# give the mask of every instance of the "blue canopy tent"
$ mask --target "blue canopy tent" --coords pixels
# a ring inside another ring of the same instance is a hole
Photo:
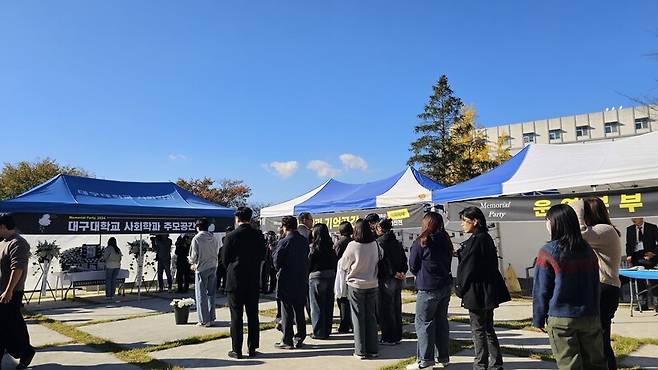
[[[58,175],[52,179],[12,199],[0,203],[0,212],[11,212],[16,214],[19,228],[24,234],[68,234],[73,233],[90,234],[132,233],[183,232],[194,231],[194,219],[204,217],[210,219],[216,229],[220,230],[233,223],[234,210],[226,208],[201,198],[171,182],[148,183],[115,181],[65,175]]]
[[[385,179],[359,184],[351,184],[331,179],[305,194],[291,200],[261,209],[261,217],[266,229],[270,230],[276,227],[276,221],[286,215],[298,215],[302,212],[308,212],[319,216],[318,220],[328,225],[331,229],[335,229],[341,221],[348,220],[352,221],[357,217],[362,217],[365,213],[380,212],[385,214],[399,210],[405,210],[400,215],[400,220],[404,218],[415,218],[408,215],[416,210],[422,208],[423,203],[431,202],[431,192],[445,187],[425,176],[411,166],[405,170]],[[403,207],[409,205],[416,205],[413,207]]]

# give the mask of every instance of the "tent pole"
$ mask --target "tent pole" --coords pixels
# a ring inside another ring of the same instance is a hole
[[[139,253],[138,266],[141,260],[142,262],[143,255],[142,242],[141,244],[142,239],[142,235],[140,232]],[[141,299],[141,285],[142,281],[141,277],[136,277],[136,279],[139,279],[138,288],[138,301],[142,300]],[[138,272],[143,275],[143,273],[139,267],[137,268]]]

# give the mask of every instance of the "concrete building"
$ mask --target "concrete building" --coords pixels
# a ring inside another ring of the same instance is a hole
[[[584,114],[537,120],[519,123],[502,125],[485,128],[490,145],[495,146],[500,136],[505,136],[504,146],[509,147],[512,155],[517,153],[526,145],[531,143],[550,144],[559,144],[599,140],[612,140],[619,138],[637,135],[658,130],[658,105],[623,108],[608,108],[603,111]]]

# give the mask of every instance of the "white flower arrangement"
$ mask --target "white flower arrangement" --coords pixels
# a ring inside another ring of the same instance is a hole
[[[129,253],[137,257],[140,255],[140,245],[141,247],[142,255],[145,255],[149,250],[149,243],[142,239],[139,240],[137,240],[130,242],[128,242],[129,247],[130,245]]]
[[[40,264],[46,261],[52,261],[53,258],[59,257],[60,253],[60,248],[55,241],[51,242],[44,240],[43,242],[39,241],[37,245],[36,250],[34,255],[38,260]]]
[[[186,298],[182,299],[175,299],[171,301],[170,306],[177,308],[191,307],[191,306],[195,305],[195,300],[191,298]]]

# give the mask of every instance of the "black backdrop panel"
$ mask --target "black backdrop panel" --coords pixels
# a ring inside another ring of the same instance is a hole
[[[449,203],[448,208],[448,216],[451,221],[459,220],[458,213],[467,206],[475,206],[482,209],[488,221],[496,222],[513,221],[544,221],[547,210],[552,206],[558,204],[566,204],[585,197],[600,197],[608,207],[611,218],[624,218],[658,216],[658,188],[639,188],[620,191],[607,191],[571,194],[560,194],[536,196],[525,196],[493,198]]]
[[[18,230],[24,234],[50,234],[54,235],[75,234],[85,235],[90,234],[139,234],[162,233],[178,233],[195,232],[195,222],[197,218],[181,217],[175,217],[123,216],[77,215],[45,214],[19,214],[14,214]],[[234,218],[208,218],[215,231],[222,232],[230,225],[234,224]]]
[[[420,227],[422,218],[426,207],[424,204],[413,204],[415,205],[358,210],[341,212],[317,214],[313,214],[314,222],[327,224],[331,232],[336,232],[341,222],[346,221],[353,223],[358,219],[362,218],[371,213],[376,213],[381,217],[390,217],[393,221],[393,227],[397,229],[402,228],[411,228]],[[277,231],[281,224],[282,217],[263,218],[262,226],[265,231]]]

